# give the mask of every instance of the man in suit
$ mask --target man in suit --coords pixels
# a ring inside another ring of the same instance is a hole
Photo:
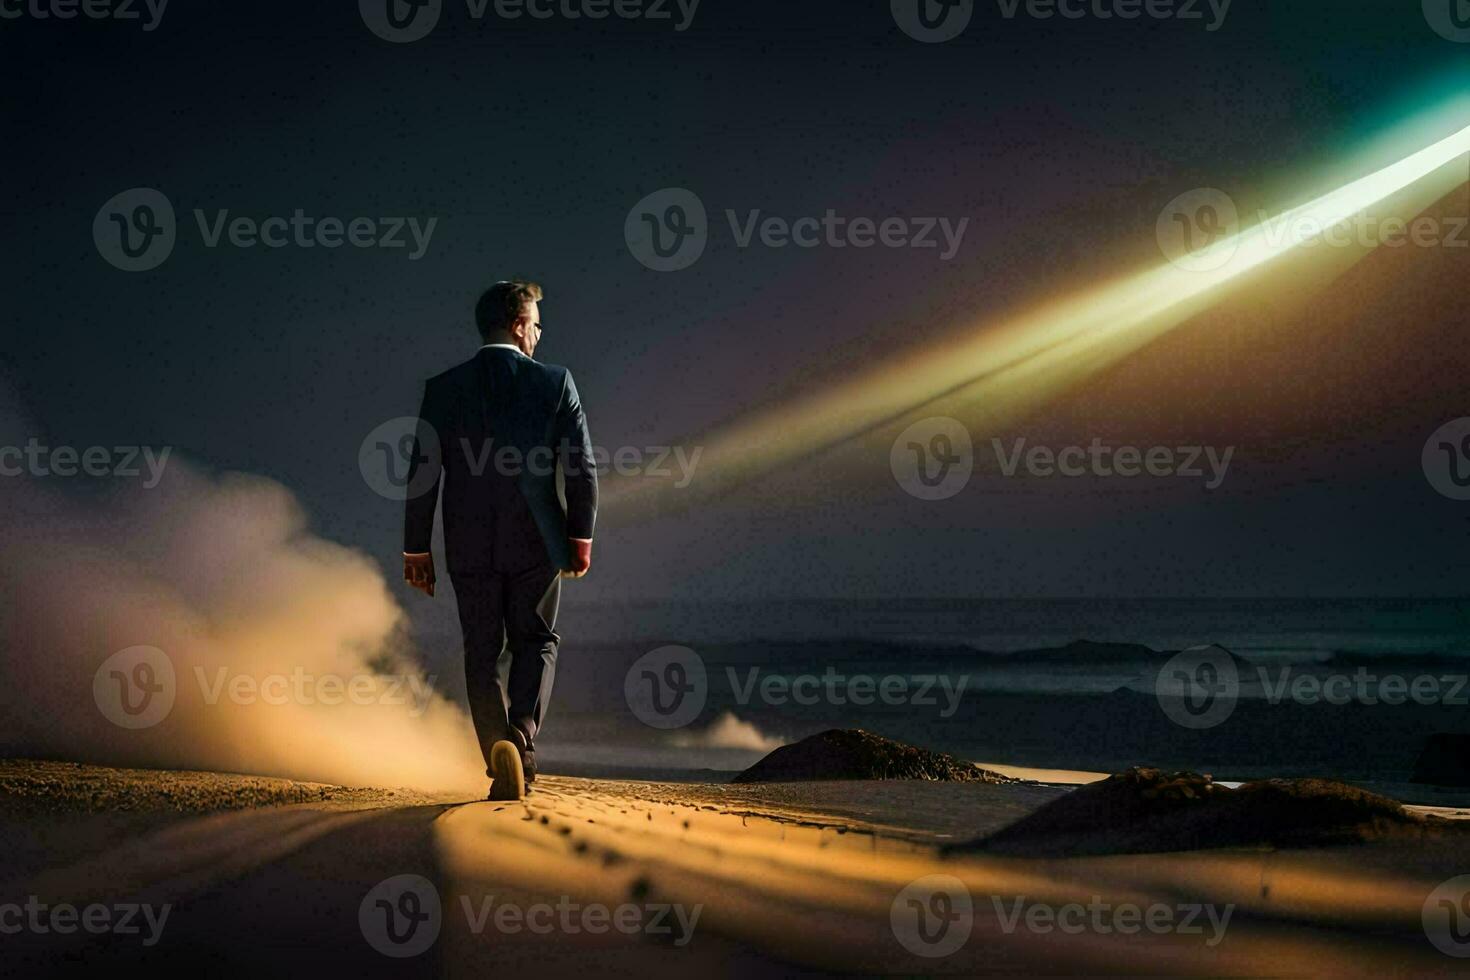
[[[472,359],[427,381],[409,475],[403,575],[412,586],[433,597],[436,577],[430,544],[441,482],[446,562],[457,597],[464,644],[467,688],[473,722],[492,782],[490,799],[520,799],[535,776],[535,745],[551,693],[560,636],[554,631],[562,577],[580,578],[589,571],[597,501],[597,478],[589,433],[578,393],[568,370],[531,359],[542,333],[539,309],[542,291],[534,282],[508,281],[494,284],[476,304],[476,321],[483,345]],[[503,684],[497,664],[504,649],[510,653],[509,675]],[[560,469],[565,503],[556,489]]]

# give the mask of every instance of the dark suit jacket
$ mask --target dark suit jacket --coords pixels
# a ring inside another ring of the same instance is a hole
[[[592,539],[597,505],[597,480],[589,432],[575,385],[567,368],[543,364],[507,347],[484,347],[474,358],[427,381],[408,485],[424,491],[410,496],[406,505],[405,553],[428,553],[440,487],[442,482],[446,554],[449,574],[522,571],[546,562],[564,571],[571,567],[569,538]],[[564,481],[565,508],[556,488],[558,468]]]

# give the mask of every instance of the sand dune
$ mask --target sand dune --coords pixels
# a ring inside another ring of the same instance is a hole
[[[62,807],[5,807],[6,838],[47,838],[45,862],[3,884],[5,901],[28,895],[71,903],[143,900],[173,905],[160,942],[147,950],[110,938],[23,935],[8,946],[15,964],[45,965],[64,952],[73,964],[104,968],[143,959],[150,965],[234,973],[291,966],[368,974],[453,975],[536,968],[553,977],[586,970],[643,976],[707,971],[724,976],[833,971],[978,974],[1450,975],[1464,966],[1431,946],[1420,920],[1437,885],[1466,868],[1470,850],[1447,842],[1391,842],[1302,850],[1264,848],[1039,860],[981,854],[941,855],[954,829],[935,822],[906,829],[879,800],[900,784],[914,813],[927,791],[991,831],[1066,791],[1033,785],[844,783],[690,786],[546,776],[526,801],[510,804],[372,800],[326,790],[315,801],[182,815],[156,794],[132,812],[118,811],[119,798],[64,791]],[[385,957],[374,945],[373,895],[410,875],[434,915],[432,943],[410,958]],[[208,784],[218,803],[237,785],[248,795],[261,791],[253,777],[158,773],[151,781]],[[627,913],[629,930],[592,928],[587,909]],[[72,781],[125,785],[132,777],[75,768]],[[1153,914],[1170,929],[1123,931],[1135,914]],[[125,825],[122,837],[98,830]]]
[[[957,850],[1036,857],[1196,850],[1249,846],[1320,846],[1336,844],[1447,839],[1470,844],[1470,824],[1410,810],[1395,800],[1344,783],[1319,779],[1277,779],[1248,782],[1233,788],[1213,781],[1211,776],[1190,772],[1167,772],[1151,768],[1135,768],[1078,789],[990,836],[958,846]]]

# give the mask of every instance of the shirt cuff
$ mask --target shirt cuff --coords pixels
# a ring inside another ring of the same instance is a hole
[[[573,542],[582,543],[586,543],[591,544],[594,540],[590,538],[570,538],[569,540]]]
[[[403,555],[406,558],[413,558],[430,557],[432,553],[431,552],[417,553],[412,553],[404,552]]]

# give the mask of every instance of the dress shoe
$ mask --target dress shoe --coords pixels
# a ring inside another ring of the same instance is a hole
[[[528,740],[523,730],[513,724],[510,727],[510,738],[516,745],[521,757],[525,781],[529,789],[530,784],[534,782],[536,777],[535,752],[528,748]]]
[[[494,743],[491,750],[490,766],[492,782],[488,799],[492,801],[513,801],[522,799],[526,794],[525,778],[518,747],[513,741],[502,740]]]

